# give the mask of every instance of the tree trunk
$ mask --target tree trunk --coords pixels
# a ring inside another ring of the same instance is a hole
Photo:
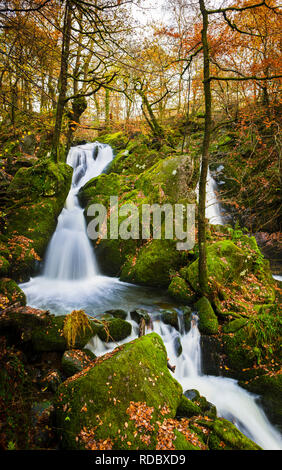
[[[110,93],[108,89],[105,89],[105,123],[106,129],[108,129],[110,124]]]
[[[61,62],[59,93],[56,112],[56,118],[53,138],[52,149],[52,155],[57,163],[59,159],[59,144],[60,138],[63,119],[63,115],[66,101],[67,85],[67,81],[69,50],[70,44],[71,22],[72,15],[71,8],[71,1],[67,0],[65,10],[62,45]]]
[[[205,107],[205,125],[202,152],[202,159],[199,186],[198,228],[199,258],[199,282],[202,295],[207,295],[208,287],[207,261],[206,250],[206,221],[205,217],[206,199],[206,185],[209,161],[209,149],[211,133],[212,121],[211,109],[212,103],[210,76],[210,69],[209,46],[207,33],[208,29],[208,13],[206,9],[204,0],[199,0],[203,20],[202,37],[204,60],[204,85]]]

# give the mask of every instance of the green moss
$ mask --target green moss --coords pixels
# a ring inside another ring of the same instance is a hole
[[[175,450],[190,450],[188,451],[195,450],[200,450],[200,448],[187,441],[184,435],[176,429],[174,431],[176,438],[173,442],[173,443]]]
[[[201,415],[202,411],[200,407],[195,403],[187,398],[183,395],[182,394],[181,400],[178,406],[176,414],[177,417],[185,417],[189,418],[193,416]]]
[[[0,279],[0,294],[7,298],[10,304],[18,303],[21,305],[26,305],[26,297],[24,293],[20,288],[17,283],[13,280],[8,278],[4,278]]]
[[[106,322],[105,327],[101,326],[97,331],[98,335],[102,341],[120,341],[131,335],[132,325],[128,322],[120,318],[115,318]]]
[[[166,324],[168,324],[172,326],[177,329],[179,328],[178,319],[178,314],[176,310],[172,309],[173,310],[166,310],[162,311],[161,316],[162,321]]]
[[[264,375],[257,377],[250,381],[240,383],[241,387],[242,386],[252,393],[260,395],[260,401],[263,406],[265,406],[274,423],[282,424],[282,405],[281,401],[282,391],[282,374],[278,372],[279,373],[274,374]]]
[[[153,239],[152,241],[145,245],[139,250],[137,260],[135,256],[128,257],[127,262],[123,265],[120,277],[122,281],[130,282],[155,287],[167,287],[170,282],[170,270],[178,268],[181,261],[181,252],[176,250],[176,242],[173,240],[163,240]]]
[[[184,305],[187,304],[191,304],[195,299],[195,293],[191,288],[186,282],[184,279],[178,276],[174,276],[176,277],[173,277],[171,282],[168,287],[168,291],[169,295],[175,299],[177,301]]]
[[[219,418],[213,421],[211,426],[212,430],[211,434],[209,438],[211,441],[213,451],[214,450],[219,450],[223,448],[226,450],[262,450],[259,446],[252,441],[241,433],[232,423],[222,418]],[[222,442],[226,445],[223,447],[217,444]],[[218,439],[212,439],[212,437],[216,438]],[[215,446],[215,442],[217,445]]]
[[[241,318],[237,318],[239,319],[236,319],[223,326],[223,332],[226,333],[233,333],[237,331],[241,328],[245,326],[248,320]]]
[[[214,290],[213,280],[222,285],[227,285],[233,281],[240,281],[240,276],[241,274],[247,266],[247,260],[242,250],[229,240],[224,240],[215,243],[207,247],[207,264],[208,276],[211,282],[210,291]],[[199,291],[198,270],[198,260],[197,260],[185,268],[181,269],[180,273],[193,288],[197,292]]]
[[[206,297],[202,297],[201,299],[196,302],[195,307],[198,313],[199,317],[199,329],[201,333],[210,335],[213,334],[217,334],[218,330],[218,320],[209,301]]]
[[[47,325],[43,327],[37,327],[33,329],[31,339],[33,349],[40,352],[45,351],[64,351],[68,349],[68,344],[66,339],[64,335],[64,326],[67,315],[57,316],[50,315],[48,319]],[[89,341],[95,334],[95,330],[91,326],[91,329],[79,330],[77,333],[73,347],[75,349],[82,349]]]
[[[167,368],[167,354],[161,338],[155,332],[126,344],[117,349],[107,357],[97,362],[95,366],[80,376],[74,376],[73,380],[64,382],[58,389],[56,404],[56,423],[62,438],[62,447],[68,449],[76,449],[86,447],[80,438],[82,429],[94,430],[94,441],[110,438],[113,444],[113,449],[144,449],[148,448],[146,443],[141,441],[139,432],[135,433],[137,428],[134,420],[130,418],[128,411],[131,402],[138,403],[144,403],[149,407],[154,408],[151,421],[152,427],[150,434],[150,448],[155,448],[157,431],[156,420],[161,418],[160,411],[165,403],[169,409],[167,417],[174,417],[182,394],[181,386],[174,380]]]

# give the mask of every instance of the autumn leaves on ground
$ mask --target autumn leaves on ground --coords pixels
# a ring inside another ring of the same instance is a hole
[[[197,204],[196,244],[192,251],[176,251],[176,240],[123,240],[100,239],[92,244],[98,261],[106,275],[166,292],[183,313],[186,331],[190,328],[192,310],[198,310],[203,349],[218,367],[219,374],[239,380],[241,386],[260,396],[262,405],[272,423],[281,429],[281,285],[271,274],[281,275],[281,53],[279,47],[281,28],[281,10],[275,0],[210,1],[165,0],[158,20],[145,22],[141,7],[130,1],[30,0],[3,0],[0,7],[1,50],[0,67],[0,329],[0,448],[5,449],[158,449],[179,450],[258,449],[257,445],[237,430],[231,422],[218,417],[215,407],[195,390],[186,395],[167,367],[167,356],[162,339],[153,332],[119,346],[131,334],[132,326],[126,319],[129,313],[139,327],[142,320],[148,322],[148,313],[111,310],[97,319],[80,310],[57,317],[51,312],[31,308],[18,284],[40,273],[45,253],[71,185],[72,170],[65,162],[70,145],[98,140],[113,147],[115,157],[105,173],[88,182],[79,193],[80,204],[86,209],[93,203],[101,203],[109,208],[109,196],[118,196],[119,204],[134,203],[141,212],[143,204]],[[205,217],[206,182],[208,167],[218,184],[218,198],[222,204],[226,225],[210,225]],[[86,346],[93,336],[104,342],[115,340],[118,348],[102,357],[96,357]],[[162,321],[178,329],[177,313],[172,308],[161,312]]]

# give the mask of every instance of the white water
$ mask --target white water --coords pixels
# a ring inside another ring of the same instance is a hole
[[[224,220],[222,216],[222,208],[217,198],[216,194],[217,190],[217,186],[216,182],[210,173],[210,170],[208,169],[207,179],[206,192],[206,217],[209,221],[210,224],[217,225],[224,225]]]
[[[209,167],[208,169],[206,185],[206,208],[205,206],[206,217],[210,224],[217,225],[225,225],[224,219],[222,215],[222,209],[221,205],[218,201],[216,193],[218,188],[215,179],[211,175]],[[198,181],[196,188],[197,199],[199,200],[199,183]]]
[[[100,273],[91,244],[87,235],[87,229],[83,212],[83,208],[79,205],[78,194],[79,190],[91,179],[101,174],[114,157],[110,146],[96,142],[71,148],[67,158],[67,164],[73,168],[72,184],[64,208],[59,216],[56,229],[48,246],[44,262],[43,274],[32,279],[20,286],[27,296],[27,304],[32,307],[51,310],[57,314],[66,314],[75,309],[83,309],[89,313],[101,313],[108,309],[117,308],[124,308],[131,310],[140,305],[146,307],[156,302],[168,302],[166,295],[134,285],[120,282],[118,278],[107,277]]]
[[[232,422],[240,431],[259,445],[263,450],[282,450],[282,441],[280,433],[271,425],[263,411],[256,402],[257,396],[254,395],[241,388],[236,380],[217,376],[203,375],[202,371],[201,360],[200,335],[197,325],[197,317],[193,314],[191,328],[188,334],[184,332],[180,333],[174,328],[153,317],[153,330],[163,338],[170,364],[176,366],[175,373],[171,373],[182,386],[184,392],[187,390],[195,389],[211,403],[216,406],[218,416],[223,417]],[[94,351],[97,356],[102,355],[114,349],[117,345],[114,343],[104,343],[97,336],[86,346]],[[131,336],[118,344],[121,344],[133,340],[138,336],[138,328],[136,323],[128,316],[127,320],[131,323],[133,328]],[[182,353],[177,357],[175,346],[175,340],[180,337],[182,348]],[[152,331],[147,327],[146,334]]]
[[[180,322],[181,340],[183,351],[178,358],[175,352],[175,341],[180,334],[173,328],[154,318],[154,312],[159,311],[161,303],[167,300],[165,296],[152,290],[120,282],[118,278],[111,278],[100,274],[90,242],[87,236],[85,220],[77,197],[79,189],[92,178],[99,175],[113,158],[111,147],[95,143],[72,148],[66,161],[73,169],[72,185],[65,206],[58,219],[57,227],[48,247],[43,274],[21,285],[27,297],[27,304],[33,307],[50,309],[54,313],[60,314],[67,313],[77,308],[83,309],[88,313],[103,313],[106,309],[123,308],[130,311],[137,307],[144,307],[152,313],[154,330],[163,338],[171,365],[176,365],[175,377],[181,384],[184,390],[195,388],[212,403],[216,405],[219,415],[232,420],[247,435],[265,449],[282,449],[281,437],[270,424],[264,414],[255,402],[255,397],[239,387],[235,380],[219,377],[202,375],[201,368],[200,336],[195,320],[189,333],[185,333]],[[208,189],[211,223],[220,223],[219,207],[213,202],[215,194],[213,182],[209,180],[211,184]],[[105,344],[96,337],[89,346],[99,355],[117,346],[113,343]],[[123,342],[127,342],[138,336],[138,325],[129,318],[133,326],[132,335]],[[98,145],[99,149],[97,156],[95,150]]]

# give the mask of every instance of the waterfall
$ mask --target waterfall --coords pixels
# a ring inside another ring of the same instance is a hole
[[[236,380],[224,377],[207,375],[202,374],[202,363],[200,341],[201,336],[197,325],[198,321],[198,316],[194,312],[191,319],[191,327],[189,332],[178,331],[173,327],[162,322],[157,315],[152,317],[153,325],[153,331],[162,337],[170,364],[176,366],[175,373],[170,373],[182,386],[184,392],[188,390],[195,389],[211,403],[216,406],[218,415],[232,422],[241,432],[259,445],[263,450],[282,450],[282,442],[280,433],[271,425],[263,411],[256,402],[258,397],[241,388]],[[116,343],[104,343],[96,337],[87,346],[98,356],[110,351],[117,347]],[[132,335],[124,340],[118,344],[130,341],[138,336],[138,327],[129,314],[127,319],[132,325]],[[181,354],[177,354],[176,339],[181,340],[182,350]],[[150,333],[151,329],[147,327],[146,333]]]
[[[216,191],[217,193],[217,184],[214,178],[211,175],[209,167],[208,169],[206,185],[206,217],[209,221],[210,224],[217,225],[225,225],[224,219],[222,215],[222,208],[217,198]],[[196,188],[197,199],[199,200],[199,183],[198,181]]]
[[[257,397],[240,388],[236,380],[220,377],[203,375],[202,370],[200,339],[200,333],[197,326],[197,315],[192,315],[190,332],[185,332],[181,315],[179,317],[179,331],[169,325],[164,324],[156,313],[160,310],[155,306],[169,302],[167,297],[150,289],[121,282],[118,278],[111,278],[100,274],[94,253],[87,235],[85,220],[78,199],[78,192],[89,180],[101,174],[113,158],[112,147],[95,142],[71,148],[66,162],[73,168],[72,184],[64,207],[59,217],[56,229],[49,244],[45,257],[43,273],[20,286],[26,295],[28,305],[32,307],[51,310],[55,314],[66,314],[75,309],[83,309],[89,314],[98,314],[110,309],[123,308],[129,312],[136,308],[147,308],[152,314],[153,328],[163,339],[171,365],[177,366],[174,375],[185,391],[189,389],[196,389],[212,403],[216,406],[219,415],[234,422],[239,429],[264,449],[282,449],[281,437],[268,421],[264,413],[256,403]],[[209,173],[207,194],[208,214],[212,223],[221,223],[220,208],[216,201],[215,184]],[[104,343],[96,336],[88,346],[99,356],[116,347],[116,343]],[[127,320],[132,323],[132,335],[122,342],[128,342],[138,337],[138,325],[128,316]],[[176,346],[180,341],[183,349],[179,355],[176,351]],[[146,332],[150,333],[148,327]]]
[[[20,285],[21,289],[25,292],[28,305],[35,308],[49,309],[56,314],[66,314],[75,309],[82,309],[91,314],[101,313],[108,309],[117,308],[125,308],[132,309],[144,306],[150,305],[155,301],[168,302],[167,296],[162,293],[157,294],[149,289],[122,282],[117,278],[101,275],[93,248],[89,240],[83,210],[79,203],[78,192],[89,180],[100,175],[113,159],[113,152],[111,146],[96,142],[77,146],[71,148],[67,157],[67,164],[73,168],[73,173],[71,187],[64,206],[59,216],[56,229],[48,245],[44,261],[42,274]]]
[[[216,182],[210,173],[210,170],[208,169],[206,189],[206,217],[209,221],[209,223],[215,225],[219,224],[220,225],[224,225],[224,220],[221,214],[222,212],[222,208],[219,202],[218,202],[216,193],[217,191],[217,186]]]
[[[87,235],[85,218],[81,207],[78,200],[78,193],[81,187],[87,182],[94,177],[100,175],[103,170],[112,159],[113,155],[111,147],[97,143],[93,143],[71,148],[67,158],[67,162],[73,169],[72,184],[64,207],[58,219],[57,228],[49,244],[46,257],[44,271],[44,276],[49,279],[68,280],[74,280],[89,279],[100,273],[93,253],[91,244]]]

